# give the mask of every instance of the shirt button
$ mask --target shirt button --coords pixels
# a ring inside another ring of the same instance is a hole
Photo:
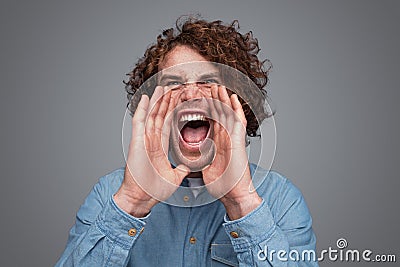
[[[191,244],[195,244],[196,242],[196,238],[194,237],[190,237],[189,241]]]
[[[185,202],[189,201],[190,197],[189,199],[189,196],[184,196],[183,199]]]
[[[134,228],[132,228],[128,230],[128,235],[131,236],[135,236],[137,232],[138,231]]]
[[[239,234],[235,231],[231,231],[230,234],[232,238],[238,238],[239,236]]]

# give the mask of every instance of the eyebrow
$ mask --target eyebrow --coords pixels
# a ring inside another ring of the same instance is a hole
[[[201,79],[210,78],[221,78],[220,75],[220,73],[218,72],[214,72],[212,73],[206,73],[200,76]]]

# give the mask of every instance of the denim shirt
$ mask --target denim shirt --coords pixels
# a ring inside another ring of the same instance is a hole
[[[119,169],[101,178],[78,211],[75,224],[70,231],[67,246],[56,266],[165,266],[169,267],[192,266],[318,266],[316,260],[306,258],[294,259],[287,254],[295,249],[300,256],[303,251],[315,251],[316,239],[312,229],[312,220],[301,192],[287,179],[278,173],[264,170],[251,163],[250,168],[253,181],[263,201],[254,211],[237,220],[229,220],[224,207],[220,201],[205,201],[210,196],[205,189],[195,198],[191,191],[177,190],[168,203],[160,203],[153,207],[150,214],[143,218],[135,218],[119,208],[112,198],[121,185],[124,175],[124,169]],[[276,257],[279,250],[287,251],[286,259]],[[266,257],[267,252],[271,257]]]

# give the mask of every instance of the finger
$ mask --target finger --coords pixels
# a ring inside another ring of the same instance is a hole
[[[165,102],[166,106],[164,108],[166,109],[162,111],[165,113],[164,118],[165,116],[164,123],[165,124],[168,122],[169,125],[172,122],[173,114],[172,114],[174,111],[177,105],[178,99],[175,93],[174,92],[166,87],[165,88],[165,94],[167,98],[165,99],[166,101]]]
[[[233,127],[233,131],[238,134],[243,136],[243,140],[245,140],[246,131],[247,121],[241,104],[240,103],[236,94],[234,94],[231,96],[232,106],[236,116],[239,120],[238,122],[237,120]]]
[[[247,123],[247,121],[244,112],[243,108],[239,100],[237,95],[236,94],[232,94],[230,98],[232,105],[232,107],[235,113],[239,118],[243,125],[246,127]]]
[[[162,168],[167,169],[170,167],[170,163],[168,159],[168,152],[170,132],[173,117],[171,114],[171,112],[175,106],[175,100],[171,98],[173,92],[166,87],[156,90],[162,90],[164,94],[160,100],[157,112],[153,120],[152,116],[149,117],[149,125],[151,125],[151,121],[153,121],[153,127],[147,127],[146,130],[151,132],[148,133],[153,135],[151,143],[153,150],[151,151],[156,151],[155,156],[158,162],[155,162],[156,165],[162,166]],[[159,94],[159,92],[156,93]]]
[[[144,140],[144,130],[145,126],[144,123],[147,113],[149,103],[149,99],[147,95],[142,95],[134,114],[132,118],[132,125],[131,140],[129,145],[128,158],[129,158],[136,152],[133,150],[136,150],[138,145],[139,147],[143,146]]]
[[[136,137],[138,135],[143,135],[144,129],[144,123],[146,116],[148,108],[149,103],[149,99],[147,95],[142,95],[134,114],[133,118],[132,119],[132,138]]]
[[[223,115],[223,110],[221,104],[221,100],[220,102],[218,91],[220,86],[216,85],[212,87],[211,91],[212,97],[217,113],[221,116]]]
[[[226,127],[226,120],[225,115],[222,104],[219,97],[218,91],[220,87],[219,85],[216,85],[212,87],[212,92],[211,90],[212,96],[212,102],[215,109],[215,111],[216,115],[214,119],[217,123],[215,125],[217,129],[217,130],[221,130],[224,127]]]
[[[220,86],[218,89],[218,96],[222,103],[223,103],[229,107],[231,107],[231,101],[228,94],[225,86]]]
[[[223,111],[225,116],[225,125],[224,125],[227,131],[230,132],[233,130],[233,126],[235,122],[236,118],[235,114],[232,108],[231,100],[228,94],[227,90],[225,86],[220,86],[218,92],[219,99],[221,100],[221,106],[223,107]]]
[[[186,166],[182,164],[179,164],[174,170],[174,171],[176,175],[177,181],[175,181],[177,186],[181,184],[183,179],[190,173],[190,169]]]
[[[219,130],[219,123],[220,119],[219,118],[219,114],[215,105],[216,103],[216,99],[215,101],[212,97],[211,99],[207,99],[208,105],[210,112],[210,114],[212,122],[212,126],[214,130],[214,134],[218,132]]]
[[[142,95],[140,100],[136,109],[133,117],[132,120],[136,122],[144,122],[147,112],[149,104],[149,97],[146,95]]]
[[[212,106],[213,112],[217,114],[213,116],[213,119],[211,127],[212,127],[213,131],[212,139],[209,141],[213,142],[214,150],[216,154],[220,153],[229,146],[225,146],[226,143],[229,138],[229,136],[225,130],[225,126],[221,123],[221,119],[218,114],[214,105],[215,104],[215,100],[212,101]]]
[[[170,91],[166,93],[165,93],[159,101],[160,102],[157,113],[155,116],[155,123],[154,121],[155,130],[158,131],[163,127],[164,121],[170,104],[171,96],[171,91]]]
[[[161,86],[157,86],[154,91],[153,95],[151,97],[149,105],[150,109],[150,110],[154,110],[155,107],[156,109],[156,104],[158,103],[160,98],[163,96],[164,92],[162,87]]]
[[[178,101],[179,98],[177,94],[171,90],[169,90],[169,92],[167,88],[165,88],[166,91],[171,93],[166,114],[167,118],[169,116],[171,112],[173,112],[177,105]]]
[[[168,155],[169,143],[170,133],[172,125],[172,121],[174,117],[173,115],[173,111],[176,106],[176,100],[172,98],[172,91],[167,92],[170,94],[166,114],[165,113],[162,129],[162,147],[165,154]]]
[[[147,119],[145,127],[146,131],[150,133],[154,132],[154,128],[155,118],[157,114],[160,105],[160,101],[159,101],[163,94],[163,90],[161,86],[157,86],[150,100],[147,115]]]
[[[161,142],[159,147],[160,151],[164,154],[165,159],[162,160],[167,160],[169,138],[170,124],[166,122],[167,118],[167,112],[170,105],[171,95],[171,91],[170,91],[163,95],[162,101],[161,99],[160,101],[161,103],[157,114],[155,118],[154,131],[158,139],[159,137]]]

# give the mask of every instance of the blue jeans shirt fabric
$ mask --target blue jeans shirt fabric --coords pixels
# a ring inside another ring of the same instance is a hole
[[[142,267],[159,266],[173,267],[184,266],[319,266],[316,261],[303,258],[292,261],[288,254],[294,250],[301,256],[302,252],[315,251],[316,239],[312,229],[312,220],[302,194],[288,179],[273,171],[267,171],[251,163],[250,168],[253,180],[260,181],[256,191],[264,199],[256,209],[244,217],[233,221],[228,218],[224,207],[219,200],[212,201],[205,189],[195,198],[188,187],[186,191],[182,187],[173,195],[168,203],[160,203],[153,207],[151,213],[144,218],[136,218],[121,210],[115,203],[112,197],[120,187],[124,176],[124,169],[119,169],[101,178],[78,211],[75,224],[70,231],[67,246],[56,266],[138,266]],[[277,254],[279,250],[285,251],[287,260],[278,259]],[[268,253],[275,251],[268,259],[259,251],[267,249]]]

